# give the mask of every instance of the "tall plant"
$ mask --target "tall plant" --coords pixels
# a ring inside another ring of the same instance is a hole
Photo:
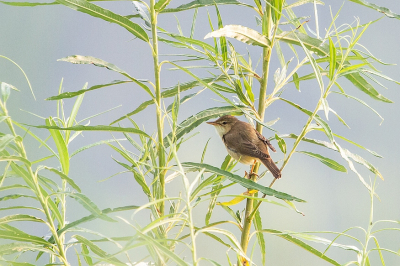
[[[203,163],[207,144],[200,162],[181,162],[178,152],[190,133],[205,121],[225,114],[242,115],[257,123],[256,128],[261,134],[264,127],[276,132],[272,127],[276,121],[265,122],[265,111],[277,101],[281,101],[306,115],[307,119],[299,133],[275,134],[274,138],[283,154],[282,171],[295,153],[301,153],[317,159],[334,170],[346,172],[347,168],[338,162],[316,153],[298,150],[299,144],[305,142],[321,146],[337,152],[373,196],[374,190],[359,173],[352,162],[357,162],[382,179],[381,174],[370,162],[340,146],[338,139],[381,157],[359,144],[333,132],[327,121],[329,114],[336,116],[343,124],[347,125],[328,103],[328,96],[334,93],[357,101],[379,114],[362,100],[348,94],[338,82],[345,78],[357,88],[375,100],[390,103],[371,84],[375,79],[372,75],[393,81],[376,70],[373,64],[382,62],[357,43],[370,24],[350,26],[336,26],[336,14],[323,37],[317,25],[315,35],[303,28],[307,21],[294,15],[294,8],[313,2],[317,19],[316,5],[322,1],[296,1],[288,4],[283,0],[255,0],[250,4],[232,0],[195,0],[174,8],[169,8],[170,0],[132,1],[138,14],[123,16],[94,4],[95,0],[57,0],[54,4],[59,4],[118,25],[131,33],[137,40],[147,43],[153,59],[153,81],[141,80],[112,64],[91,56],[73,55],[60,60],[78,64],[91,64],[117,72],[127,79],[94,86],[73,92],[62,92],[46,100],[56,100],[60,103],[58,117],[45,119],[45,125],[35,127],[48,129],[57,149],[57,153],[23,126],[11,120],[6,108],[10,85],[2,85],[2,114],[12,134],[2,136],[2,161],[8,161],[2,180],[12,175],[22,177],[27,186],[12,186],[5,189],[28,189],[34,194],[27,197],[39,201],[40,207],[34,209],[44,213],[45,219],[25,214],[15,214],[1,219],[2,238],[19,241],[0,247],[1,255],[34,249],[41,257],[43,252],[49,253],[50,263],[70,264],[66,251],[71,247],[81,246],[76,258],[80,266],[85,261],[89,266],[103,261],[115,265],[151,260],[157,264],[199,265],[203,259],[214,265],[221,265],[210,258],[198,257],[197,244],[199,235],[205,235],[232,250],[240,266],[255,263],[248,251],[250,238],[255,234],[261,251],[262,265],[266,263],[266,251],[264,233],[274,234],[291,242],[334,265],[340,265],[337,261],[316,250],[300,238],[317,240],[309,235],[290,233],[263,228],[259,207],[263,201],[298,210],[293,202],[305,202],[300,198],[272,189],[275,179],[268,188],[257,183],[266,173],[252,174],[249,179],[233,173],[235,164],[228,155],[220,167]],[[106,131],[124,134],[132,148],[126,148],[117,138],[81,148],[78,152],[99,144],[107,144],[125,160],[116,162],[132,175],[148,199],[148,203],[142,206],[127,206],[101,210],[81,192],[77,184],[68,176],[70,157],[68,143],[83,131]],[[85,93],[121,83],[134,83],[148,94],[149,100],[141,103],[136,109],[106,125],[88,126],[75,119]],[[123,237],[115,238],[80,228],[83,223],[99,218],[108,221],[117,221],[106,214],[135,209],[133,216],[145,211],[150,211],[150,222],[143,226],[122,218],[134,230]],[[58,157],[60,169],[47,166],[31,167],[35,162],[28,161],[21,138],[15,133],[14,124],[28,132],[51,152],[50,156]],[[180,105],[195,98],[203,89],[209,89],[226,102],[225,106],[206,109],[178,123]],[[254,10],[260,31],[239,25],[224,25],[219,9],[224,3]],[[166,31],[158,23],[159,14],[185,11],[195,9],[190,36]],[[284,97],[292,83],[299,90],[300,81],[315,80],[319,98],[311,111]],[[193,37],[198,9],[207,6],[215,10],[217,22],[215,29],[209,14],[211,32],[204,37],[213,39],[213,45]],[[14,221],[42,222],[48,226],[53,235],[47,240],[28,234],[7,224]],[[161,67],[166,63],[194,79],[162,90]],[[147,133],[131,118],[152,104],[155,105],[156,134]],[[66,224],[66,196],[74,198],[92,214],[70,223]],[[241,42],[259,47],[261,69],[252,66],[253,53],[243,56],[237,52],[239,43],[230,43],[228,38],[233,38]],[[172,61],[173,56],[160,63],[159,42],[191,51],[187,54],[178,54],[184,59]],[[217,202],[219,195],[233,184],[239,184],[249,190],[228,202]],[[180,60],[200,62],[210,68],[208,77],[200,77],[194,69],[180,65]],[[200,202],[209,203],[203,227],[194,219],[193,211]],[[211,216],[217,204],[231,216],[232,220],[211,222]],[[168,196],[166,182],[179,182],[180,178],[183,192],[177,197]],[[69,119],[65,118],[61,106],[62,100],[77,97]],[[40,176],[38,172],[47,169],[61,177],[61,188],[51,180]],[[273,75],[274,84],[270,81],[271,59],[275,52],[281,65]],[[281,47],[287,44],[297,58],[297,64],[287,61]],[[131,258],[129,252],[144,245],[148,252],[140,258]],[[366,244],[363,250],[357,250],[362,258],[355,264],[368,265],[368,252]],[[244,216],[230,208],[246,198]],[[311,131],[321,131],[329,141],[306,137]],[[108,251],[95,241],[115,244],[119,251]],[[45,3],[1,2],[16,6],[37,6]],[[223,226],[234,224],[240,233],[239,238]],[[176,253],[181,245],[190,255],[189,260]],[[335,244],[335,239],[319,241],[350,250],[349,246]],[[381,11],[385,9],[365,2],[354,2]],[[129,120],[133,127],[116,126],[123,119]],[[189,181],[188,172],[199,172],[193,182]],[[101,239],[89,239],[80,233],[91,233]],[[183,96],[185,92],[200,86],[200,91]],[[66,232],[74,232],[72,243],[66,239]],[[23,197],[16,194],[5,196],[2,200]],[[167,98],[174,98],[173,103],[165,108]],[[295,139],[293,146],[288,145],[284,139]],[[300,77],[300,68],[310,72]],[[141,19],[143,26],[129,19]],[[367,241],[373,238],[369,227]],[[386,10],[386,15],[398,16]],[[69,192],[68,185],[77,192]],[[254,222],[255,233],[250,233]],[[319,115],[321,110],[327,119]],[[380,254],[383,249],[376,245]],[[20,206],[10,207],[16,211]],[[230,255],[227,262],[232,265]],[[254,169],[258,172],[259,164]]]

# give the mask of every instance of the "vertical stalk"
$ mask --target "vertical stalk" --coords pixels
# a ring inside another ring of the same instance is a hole
[[[267,87],[268,83],[269,67],[272,47],[263,48],[263,53],[262,80],[260,86],[259,100],[258,109],[258,113],[262,122],[264,120],[265,112],[265,108]],[[246,254],[248,248],[250,231],[253,217],[252,215],[254,206],[254,199],[247,199],[246,203],[246,207],[245,216],[241,238],[241,247]],[[271,12],[271,8],[269,4],[266,4],[265,14],[263,17],[263,33],[269,40],[272,26]],[[257,123],[256,130],[261,133],[262,133],[263,126]],[[253,169],[256,174],[260,166],[258,162]],[[257,175],[252,175],[251,178],[254,182]],[[242,265],[240,261],[237,265]]]
[[[154,7],[155,3],[155,0],[150,0],[151,25],[152,31],[152,40],[153,58],[155,81],[156,110],[157,122],[158,138],[158,142],[157,146],[159,163],[158,176],[160,183],[159,199],[165,198],[165,170],[162,169],[165,167],[165,157],[163,141],[163,118],[161,106],[162,104],[160,80],[160,70],[158,48],[157,23],[157,13]],[[159,205],[160,218],[164,215],[165,204],[163,200]]]

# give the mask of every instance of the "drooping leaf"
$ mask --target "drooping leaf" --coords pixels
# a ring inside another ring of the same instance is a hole
[[[86,209],[99,218],[110,222],[116,222],[116,221],[105,214],[103,213],[102,212],[88,197],[81,193],[67,193],[67,195],[73,198],[79,203]]]
[[[110,83],[98,85],[93,86],[87,89],[83,89],[78,91],[72,92],[65,92],[58,95],[47,98],[44,100],[58,100],[68,98],[72,98],[90,91],[114,85],[132,82],[131,80],[122,81],[120,80],[116,80],[111,82]]]
[[[60,131],[48,128],[53,140],[56,145],[59,156],[60,162],[63,172],[67,175],[68,175],[69,169],[69,163],[70,163],[69,159],[69,155],[68,151],[67,144]],[[57,127],[57,126],[52,117],[45,119],[46,126],[49,127]]]
[[[174,12],[178,12],[187,10],[197,8],[214,5],[231,4],[245,6],[253,8],[251,5],[248,5],[239,1],[235,0],[194,0],[194,1],[184,4],[181,5],[175,8],[171,8],[165,9],[161,12],[163,13]]]
[[[116,258],[112,256],[111,256],[104,251],[98,246],[91,241],[82,236],[78,235],[73,235],[72,238],[74,238],[79,242],[89,247],[91,251],[101,258],[102,261],[108,262],[114,264],[112,265],[121,266],[127,265]]]
[[[206,39],[212,37],[225,37],[234,38],[242,42],[253,45],[264,47],[269,47],[270,45],[270,41],[266,37],[254,30],[240,25],[226,25],[226,26],[222,28],[207,34],[204,38]]]
[[[299,239],[294,237],[293,236],[289,234],[285,234],[284,232],[272,229],[263,229],[261,232],[269,233],[275,235],[284,239],[304,249],[309,252],[326,261],[336,266],[340,266],[341,264],[334,260],[328,257],[321,252],[312,247]]]
[[[8,230],[0,230],[0,238],[2,239],[6,239],[23,242],[28,242],[48,247],[51,247],[51,243],[50,243],[42,238],[28,234],[20,230],[17,231],[13,230],[12,231]]]
[[[387,17],[392,18],[400,19],[400,15],[397,14],[392,12],[391,10],[385,7],[382,7],[372,3],[362,0],[349,0],[349,1],[365,6],[375,10],[386,15]]]
[[[342,165],[331,159],[325,157],[319,154],[309,152],[305,151],[297,151],[298,153],[302,153],[319,160],[324,164],[333,169],[337,171],[346,172],[347,172],[347,169]]]
[[[38,128],[42,128],[59,130],[63,130],[84,131],[100,131],[119,132],[123,132],[137,134],[148,138],[152,138],[149,135],[142,131],[135,128],[117,127],[103,125],[89,126],[78,125],[66,128],[64,128],[56,126],[40,126],[28,125],[30,126]]]
[[[331,38],[329,36],[329,46],[330,52],[329,56],[330,60],[329,69],[329,76],[328,76],[330,80],[333,80],[335,72],[336,66],[336,49],[334,44]]]
[[[61,179],[65,180],[68,183],[75,189],[79,192],[81,192],[81,190],[77,184],[73,180],[63,173],[54,168],[45,166],[44,169],[46,169],[50,171],[55,173],[61,177]]]
[[[145,30],[139,25],[120,15],[84,0],[57,0],[57,2],[62,4],[70,8],[90,15],[94,17],[100,18],[111,23],[115,23],[124,28],[138,38],[146,42],[149,42],[149,38]]]
[[[201,170],[201,169],[205,169],[205,171],[213,173],[227,177],[230,180],[241,185],[246,188],[251,189],[257,190],[267,195],[277,197],[277,198],[292,201],[304,202],[304,200],[298,198],[285,193],[281,192],[275,190],[261,185],[250,180],[215,167],[207,164],[203,164],[190,162],[181,163],[182,165],[189,168],[193,168]]]

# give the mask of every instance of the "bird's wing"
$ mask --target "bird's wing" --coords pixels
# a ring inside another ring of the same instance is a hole
[[[236,148],[235,148],[234,152],[244,155],[249,156],[260,159],[266,159],[271,157],[268,154],[264,152],[258,147],[250,141],[247,138],[247,136],[240,138],[242,139],[240,145],[238,145],[237,140],[231,134],[228,134],[224,135],[224,140],[227,147],[232,150],[231,148],[234,144]]]
[[[266,138],[256,130],[254,128],[254,132],[255,131],[258,138],[262,141],[274,152],[276,152],[276,150],[272,145],[268,139]]]

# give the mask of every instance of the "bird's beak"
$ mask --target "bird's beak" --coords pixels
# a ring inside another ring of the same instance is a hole
[[[210,122],[206,122],[207,124],[214,125],[214,126],[217,125],[216,121],[212,121]]]

